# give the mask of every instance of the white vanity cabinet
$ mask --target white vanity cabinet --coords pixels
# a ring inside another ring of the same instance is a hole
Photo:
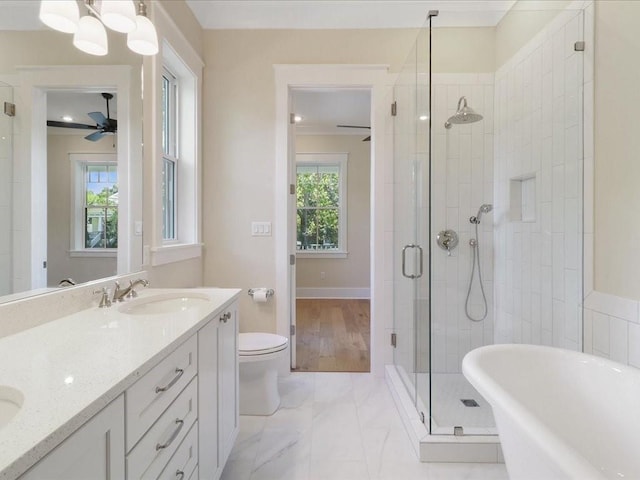
[[[199,424],[200,428],[199,449],[199,479],[204,480],[218,479],[231,450],[238,433],[239,412],[238,404],[238,306],[237,301],[218,313],[215,317],[198,332],[199,404]]]
[[[63,479],[68,480],[125,480],[125,468],[124,399],[121,395],[91,419],[72,435],[65,440],[42,460],[20,477],[23,480]]]
[[[238,304],[237,299],[207,315],[207,321],[194,334],[159,361],[115,400],[97,414],[21,476],[19,480],[136,480],[141,479],[218,480],[238,434],[239,419],[238,400]]]

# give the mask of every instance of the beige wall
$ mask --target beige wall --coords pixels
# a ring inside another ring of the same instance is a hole
[[[190,8],[186,4],[184,0],[155,0],[167,13],[185,38],[201,57],[203,54],[203,29]]]
[[[69,257],[70,244],[71,200],[72,189],[71,184],[71,163],[69,159],[69,153],[116,153],[115,142],[115,137],[104,138],[96,143],[84,140],[84,135],[48,135],[47,140],[47,251],[47,273],[49,286],[56,286],[60,280],[69,277],[73,278],[76,282],[83,282],[117,274],[116,258],[84,257]]]
[[[274,64],[389,64],[392,72],[398,72],[412,48],[417,31],[405,29],[387,30],[257,30],[247,31],[233,30],[205,31],[205,52],[203,133],[203,238],[205,245],[204,284],[242,288],[274,286],[276,274],[274,242],[283,240],[272,237],[251,237],[250,230],[251,221],[274,221],[275,121],[275,101]],[[287,292],[276,292],[274,301],[264,305],[254,305],[246,294],[241,297],[241,330],[276,331],[274,302],[287,300]],[[487,42],[470,42],[464,55],[488,58],[492,68],[493,56],[486,52]]]
[[[506,14],[496,27],[495,50],[496,70],[517,52],[556,16],[572,2],[569,0],[519,0]]]
[[[142,57],[130,51],[126,45],[126,35],[108,31],[109,52],[107,56],[100,57],[86,54],[73,46],[71,35],[50,30],[40,31],[0,31],[0,73],[13,73],[16,66],[43,65],[128,65],[142,66]],[[77,79],[80,84],[81,79]]]
[[[363,136],[341,135],[297,135],[296,140],[296,153],[348,153],[347,186],[347,206],[348,210],[347,227],[348,258],[342,259],[299,258],[297,262],[296,277],[297,288],[369,288],[370,280],[370,151],[371,142],[362,142]],[[321,272],[325,273],[325,278],[321,279]]]
[[[633,299],[640,299],[640,221],[640,138],[637,119],[640,106],[640,38],[637,34],[637,26],[640,19],[640,2],[607,0],[596,2],[595,17],[596,38],[595,53],[595,222],[594,254],[595,258],[594,284],[595,290]]]
[[[496,60],[495,56],[496,46],[496,29],[484,27],[470,28],[437,28],[437,19],[436,17],[432,34],[432,67],[433,73],[493,73],[496,69]],[[426,43],[427,39],[426,32],[422,31],[420,38]]]

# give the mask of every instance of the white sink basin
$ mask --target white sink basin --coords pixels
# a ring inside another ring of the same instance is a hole
[[[196,308],[210,301],[210,298],[205,294],[193,292],[174,292],[168,293],[158,294],[127,301],[117,309],[122,313],[132,315],[159,315],[176,313]]]
[[[0,386],[0,429],[4,428],[20,410],[24,401],[24,397],[21,392],[13,388],[5,386]]]

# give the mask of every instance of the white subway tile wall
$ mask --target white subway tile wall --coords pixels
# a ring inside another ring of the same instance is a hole
[[[446,251],[437,249],[433,252],[432,265],[432,373],[460,373],[462,359],[467,352],[480,346],[493,343],[493,213],[485,214],[478,228],[482,276],[488,307],[487,318],[481,322],[474,322],[468,319],[465,312],[465,302],[470,279],[473,252],[469,242],[476,230],[468,218],[475,216],[481,204],[493,204],[493,121],[494,87],[492,74],[433,74],[432,133],[432,232],[435,236],[439,231],[449,229],[456,231],[459,237],[459,245],[448,256]],[[469,106],[484,117],[482,121],[467,125],[455,125],[445,130],[444,122],[456,112],[458,102],[461,96],[465,96]],[[482,318],[484,306],[476,272],[469,307],[470,313],[476,318]],[[426,356],[426,344],[419,353]]]
[[[582,73],[583,53],[574,51],[574,43],[583,39],[583,17],[578,11],[566,10],[495,73],[495,155],[494,159],[495,207],[493,218],[495,231],[495,343],[509,342],[545,344],[577,350],[582,348],[581,314],[583,281],[582,262],[582,101],[583,82]],[[510,216],[512,198],[511,185],[530,177],[536,183],[520,195],[521,205],[514,205],[522,220]]]

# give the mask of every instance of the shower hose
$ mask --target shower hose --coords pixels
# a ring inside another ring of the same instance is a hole
[[[486,296],[483,285],[480,262],[480,258],[478,234],[478,226],[479,222],[475,222],[475,238],[470,241],[473,253],[472,262],[472,267],[468,290],[465,303],[465,311],[466,315],[471,321],[478,322],[482,321],[487,317],[488,311],[488,306]],[[480,318],[476,318],[472,316],[469,310],[469,305],[476,265],[477,265],[479,283],[484,303],[484,312]]]

